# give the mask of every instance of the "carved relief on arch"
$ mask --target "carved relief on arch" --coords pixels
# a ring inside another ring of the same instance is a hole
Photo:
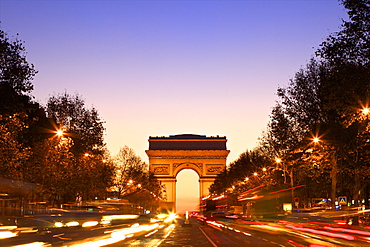
[[[222,173],[225,169],[225,165],[221,164],[207,164],[206,167],[206,174],[209,175],[216,175]]]
[[[170,173],[170,165],[168,164],[156,164],[152,165],[152,167],[153,170],[151,171],[155,174],[153,175],[169,175]]]
[[[176,176],[181,170],[186,169],[191,169],[195,171],[200,176],[202,176],[203,164],[201,163],[192,163],[188,162],[186,163],[173,163],[173,174]]]

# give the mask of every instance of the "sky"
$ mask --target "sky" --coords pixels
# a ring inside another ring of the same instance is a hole
[[[227,163],[236,160],[240,154],[257,146],[258,140],[267,126],[271,110],[277,100],[276,91],[278,87],[286,87],[297,71],[306,65],[320,44],[329,34],[339,30],[342,19],[348,16],[337,0],[241,0],[157,1],[79,0],[75,1],[19,0],[0,0],[0,28],[12,36],[19,34],[19,39],[25,41],[28,61],[34,64],[39,73],[35,76],[33,96],[43,105],[50,96],[65,92],[81,95],[85,100],[88,108],[95,107],[105,122],[106,131],[105,140],[112,155],[116,155],[121,147],[126,145],[133,149],[144,161],[149,162],[145,152],[149,148],[148,136],[166,136],[178,134],[198,134],[210,136],[227,136],[227,147],[230,151]]]

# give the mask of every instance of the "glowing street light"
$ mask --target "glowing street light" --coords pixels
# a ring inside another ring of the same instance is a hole
[[[55,132],[58,137],[62,137],[64,135],[64,131],[61,129],[60,129]]]
[[[268,170],[265,168],[266,167],[262,168],[262,171],[266,172]]]
[[[256,176],[259,174],[256,172],[254,172],[253,175]]]
[[[281,158],[277,157],[276,156],[275,161],[277,164],[277,166],[282,163],[283,172],[282,176],[284,177],[284,185],[287,181],[287,176],[286,178],[287,169],[285,164],[283,163]]]
[[[370,112],[370,108],[366,107],[365,107],[361,110],[364,115],[368,115]]]
[[[318,137],[314,137],[312,140],[315,144],[320,142],[320,139]]]

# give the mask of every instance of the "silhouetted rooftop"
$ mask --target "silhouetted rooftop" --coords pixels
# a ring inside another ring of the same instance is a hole
[[[168,137],[162,136],[158,137],[149,137],[149,150],[226,150],[226,137],[214,136],[208,137],[204,135],[188,134],[180,134],[178,135],[171,135]]]
[[[221,137],[217,135],[218,136],[214,136],[208,137],[206,135],[190,134],[180,134],[176,135],[170,135],[169,137],[163,136],[154,136],[156,137],[150,136],[149,139],[226,139],[226,137],[225,136]]]

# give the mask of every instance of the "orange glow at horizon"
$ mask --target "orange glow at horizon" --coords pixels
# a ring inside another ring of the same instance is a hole
[[[180,214],[184,213],[187,211],[195,211],[199,210],[200,196],[200,186],[198,182],[199,178],[198,174],[194,171],[190,169],[185,169],[178,174],[176,178],[177,181],[176,186],[176,212]]]

